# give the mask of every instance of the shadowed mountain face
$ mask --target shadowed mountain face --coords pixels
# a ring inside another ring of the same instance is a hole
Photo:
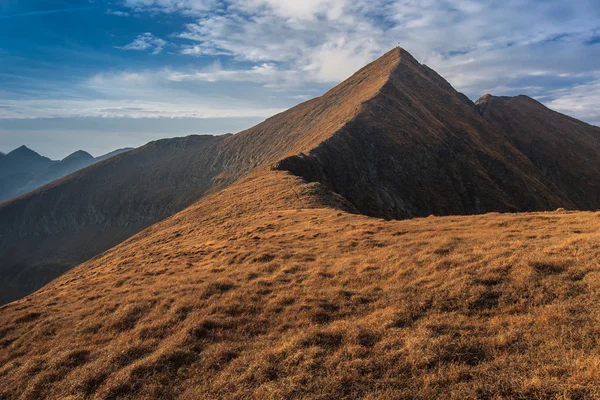
[[[16,196],[22,186],[27,184],[30,180],[31,176],[38,172],[46,169],[56,163],[48,158],[42,156],[24,146],[22,146],[5,155],[0,157],[0,202]]]
[[[68,156],[60,161],[54,161],[40,155],[24,146],[22,146],[12,152],[8,156],[0,158],[0,202],[22,195],[55,180],[63,177],[73,172],[120,153],[131,150],[130,148],[116,150],[105,155],[95,158],[88,153],[80,150]]]
[[[429,215],[470,214],[497,211],[547,210],[580,204],[540,167],[539,160],[533,160],[509,139],[503,131],[480,115],[480,108],[450,86],[445,80],[400,48],[389,52],[322,96],[301,104],[237,135],[191,137],[158,141],[86,168],[0,206],[0,256],[3,261],[0,271],[0,302],[7,302],[33,291],[63,271],[113,246],[146,227],[185,208],[204,196],[219,191],[249,174],[271,174],[273,169],[287,172],[314,183],[341,201],[346,209],[372,216],[395,219]],[[539,156],[551,158],[551,153]]]
[[[361,111],[334,135],[306,154],[293,156],[280,162],[277,169],[288,170],[308,180],[321,182],[353,203],[363,214],[394,219],[430,215],[471,214],[489,211],[518,211],[552,209],[559,205],[567,207],[574,206],[569,197],[555,195],[556,189],[551,181],[542,181],[543,174],[492,126],[482,119],[471,101],[456,91],[442,78],[429,68],[420,64],[406,52],[396,50],[383,57],[392,59],[395,64],[385,83],[375,95],[361,105]]]
[[[562,197],[569,198],[579,209],[596,209],[600,207],[600,148],[600,128],[593,126],[551,110],[540,103],[526,96],[508,97],[498,97],[486,95],[477,101],[478,110],[485,120],[498,129],[510,142],[517,149],[529,159],[540,171],[542,179],[558,188],[557,193]]]

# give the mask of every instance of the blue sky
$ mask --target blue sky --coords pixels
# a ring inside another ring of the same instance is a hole
[[[594,124],[600,124],[600,2],[588,0],[508,0],[503,2],[480,0],[176,0],[5,0],[0,3],[0,151],[6,152],[24,144],[55,159],[81,148],[97,155],[123,146],[137,146],[157,138],[191,134],[237,132],[273,114],[322,93],[398,43],[474,100],[488,92],[498,95],[528,94],[554,109]]]

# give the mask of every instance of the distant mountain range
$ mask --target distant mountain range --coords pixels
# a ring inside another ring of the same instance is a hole
[[[25,146],[21,146],[7,154],[0,153],[0,202],[19,196],[85,167],[109,158],[114,155],[131,150],[131,148],[120,149],[96,158],[84,151],[79,150],[59,161],[55,161],[41,155]]]

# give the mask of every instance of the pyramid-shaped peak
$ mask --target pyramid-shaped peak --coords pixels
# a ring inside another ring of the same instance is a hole
[[[349,88],[360,88],[360,93],[356,98],[360,97],[362,102],[376,94],[381,87],[385,84],[400,66],[414,70],[422,70],[423,66],[407,51],[400,47],[395,47],[359,70],[343,82],[329,91],[326,95],[332,95],[336,96],[340,93],[346,94]]]
[[[414,63],[420,65],[420,63],[405,49],[399,46],[397,46],[388,52],[384,54],[381,58],[388,56],[391,57],[398,59],[398,61],[403,62],[407,62]]]
[[[378,94],[381,89],[392,81],[398,84],[405,85],[404,89],[415,90],[419,90],[424,81],[432,82],[438,87],[445,91],[449,91],[453,93],[457,93],[453,87],[442,77],[433,70],[424,64],[422,64],[406,50],[401,47],[395,47],[387,52],[358,71],[345,81],[330,91],[332,93],[340,92],[345,92],[348,87],[360,87],[364,95],[361,95],[363,101]]]
[[[10,152],[9,154],[37,154],[36,152],[28,148],[27,146],[23,145],[19,147]]]
[[[400,47],[395,47],[378,58],[357,72],[354,76],[360,75],[361,72],[366,69],[372,73],[378,71],[388,73],[386,74],[391,74],[397,66],[401,64],[421,67],[421,64],[406,50]]]
[[[23,145],[6,154],[6,156],[10,156],[11,158],[28,159],[37,159],[51,161],[48,158],[41,155],[40,154],[24,145]]]

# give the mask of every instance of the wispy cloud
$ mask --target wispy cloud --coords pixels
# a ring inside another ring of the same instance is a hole
[[[133,50],[138,51],[149,50],[153,55],[159,54],[163,51],[164,47],[168,45],[168,42],[162,39],[155,36],[151,32],[147,32],[137,36],[132,42],[124,46],[117,46],[117,48],[125,50]]]
[[[48,10],[41,10],[22,13],[9,15],[0,15],[0,19],[5,19],[22,17],[42,15],[51,14],[66,13],[82,11],[93,9],[96,7],[81,7],[77,8],[68,8]]]
[[[474,99],[487,92],[504,95],[527,94],[535,96],[557,110],[592,121],[598,120],[594,103],[600,54],[598,49],[600,1],[508,0],[501,2],[483,2],[475,0],[120,0],[109,4],[111,9],[101,11],[120,16],[124,24],[135,17],[135,26],[145,27],[125,39],[117,36],[111,46],[139,54],[119,52],[117,59],[136,58],[136,64],[115,65],[102,71],[95,71],[66,89],[71,97],[61,107],[61,95],[46,94],[46,103],[10,103],[11,112],[22,106],[21,115],[69,115],[81,112],[87,115],[128,115],[138,117],[150,113],[161,115],[234,115],[237,108],[241,115],[265,115],[322,92],[399,43],[421,61],[436,70],[458,89]],[[148,58],[145,64],[137,63],[144,53],[163,56]],[[104,16],[113,23],[117,18]]]
[[[155,71],[102,73],[94,75],[71,89],[61,91],[59,96],[33,96],[17,99],[3,98],[0,119],[31,118],[118,117],[143,118],[179,118],[184,117],[210,119],[215,118],[265,118],[282,111],[288,107],[266,99],[261,99],[260,93],[264,84],[287,80],[286,71],[280,71],[268,64],[255,66],[249,70],[234,70],[224,69],[216,63],[208,67],[198,70],[175,71],[171,69],[163,69]],[[228,87],[222,85],[232,84]]]
[[[444,0],[364,1],[329,0],[292,1],[278,0],[233,1],[226,2],[226,8],[212,13],[200,13],[196,23],[187,24],[179,36],[197,43],[184,48],[182,53],[200,56],[228,55],[240,60],[286,63],[296,69],[305,72],[307,79],[325,82],[339,81],[398,42],[423,61],[441,68],[449,59],[476,70],[480,60],[513,47],[526,48],[537,56],[546,51],[535,46],[589,41],[589,31],[597,27],[598,7],[587,3],[566,5],[555,0],[548,2],[510,0],[506,3],[486,5],[470,0],[448,1]],[[175,2],[164,0],[154,0],[152,5],[163,4],[163,10],[172,10],[178,5],[188,13],[194,0]],[[528,71],[519,71],[519,63],[496,59],[517,74],[526,75]],[[545,64],[545,57],[539,57],[537,70]]]
[[[176,12],[188,15],[199,15],[222,7],[221,1],[217,0],[124,0],[123,5],[130,8],[135,11],[157,13],[174,13]]]
[[[118,10],[114,10],[109,8],[109,9],[106,10],[106,14],[119,16],[123,17],[127,17],[131,15],[129,12]]]
[[[275,64],[269,63],[264,63],[253,66],[248,69],[223,69],[219,63],[215,63],[210,66],[199,71],[187,72],[183,72],[167,71],[164,75],[164,79],[175,82],[189,81],[212,82],[250,82],[268,84],[282,83],[284,82],[290,84],[298,80],[298,72],[291,70],[281,70]]]
[[[553,99],[545,103],[547,106],[557,111],[569,114],[577,118],[583,119],[600,126],[600,79],[566,88],[559,89],[552,92]]]
[[[20,100],[8,102],[5,111],[0,116],[0,120],[8,119],[101,117],[108,118],[126,117],[133,118],[201,118],[205,119],[224,118],[267,118],[285,109],[279,108],[254,108],[250,106],[243,107],[239,105],[235,107],[220,106],[217,104],[211,105],[208,99],[182,102],[166,101],[160,101],[148,99],[140,100],[99,100],[91,99],[77,100],[41,99],[39,100]]]
[[[399,42],[420,60],[437,70],[457,88],[473,98],[487,92],[506,94],[526,93],[545,97],[548,104],[557,105],[556,98],[565,94],[557,91],[589,82],[600,64],[600,52],[589,50],[597,42],[600,2],[566,2],[558,0],[508,0],[504,2],[484,3],[474,0],[304,0],[126,0],[124,4],[137,12],[162,13],[175,13],[194,18],[195,22],[187,23],[175,35],[180,39],[188,39],[190,43],[181,47],[180,53],[205,58],[219,56],[236,61],[268,66],[269,70],[228,71],[173,74],[182,78],[201,80],[253,79],[258,81],[280,75],[282,71],[295,82],[307,85],[323,82],[332,84],[345,78],[359,68]],[[581,115],[573,103],[565,100],[560,107],[563,112]]]

